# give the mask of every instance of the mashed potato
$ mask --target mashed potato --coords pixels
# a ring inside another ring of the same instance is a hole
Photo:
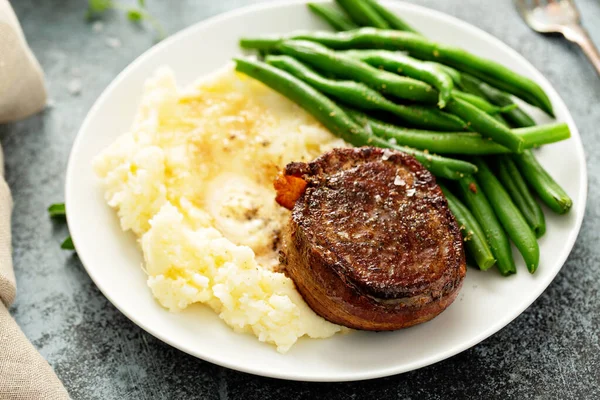
[[[235,331],[253,333],[261,341],[275,344],[280,352],[285,352],[301,337],[323,338],[331,336],[342,329],[318,316],[305,304],[291,280],[278,270],[279,237],[290,212],[276,205],[272,182],[279,169],[289,162],[309,160],[332,148],[346,145],[335,138],[308,114],[282,96],[256,81],[236,73],[229,66],[184,90],[178,89],[172,73],[164,68],[147,82],[143,99],[132,128],[95,159],[94,166],[105,187],[107,203],[117,210],[123,231],[133,231],[140,240],[150,289],[157,300],[167,309],[177,312],[194,303],[206,303]]]

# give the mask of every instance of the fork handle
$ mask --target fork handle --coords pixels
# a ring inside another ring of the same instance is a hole
[[[594,44],[588,33],[582,26],[578,25],[569,25],[564,28],[562,32],[565,37],[570,41],[578,44],[579,45],[594,67],[600,76],[600,53]]]

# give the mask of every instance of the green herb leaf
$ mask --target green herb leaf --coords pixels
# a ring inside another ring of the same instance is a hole
[[[141,11],[136,9],[131,9],[127,11],[127,15],[128,19],[132,21],[137,22],[141,21],[143,19],[143,15]]]
[[[52,204],[48,209],[48,210],[50,217],[55,218],[59,217],[64,218],[66,215],[65,203],[57,203],[56,204]]]
[[[144,21],[152,25],[156,32],[159,40],[161,40],[166,37],[166,33],[159,21],[146,10],[146,0],[138,0],[139,8],[133,8],[129,6],[113,0],[88,0],[88,9],[86,13],[86,18],[91,21],[99,15],[109,10],[117,10],[124,11],[127,17],[130,21],[138,23]]]
[[[113,8],[114,5],[112,0],[88,0],[88,14],[99,14],[104,12],[112,8]]]
[[[66,238],[61,245],[61,249],[68,250],[75,250],[75,248],[71,237],[70,236]]]

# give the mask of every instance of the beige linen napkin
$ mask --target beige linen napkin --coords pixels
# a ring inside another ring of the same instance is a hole
[[[17,120],[30,115],[42,109],[46,102],[46,93],[41,69],[28,46],[15,14],[7,0],[0,0],[0,123]]]
[[[9,313],[8,308],[15,299],[16,291],[16,283],[12,266],[11,253],[10,219],[12,207],[12,202],[9,190],[4,178],[2,150],[0,146],[0,400],[50,400],[69,399],[68,394],[48,364],[29,342]],[[7,0],[0,0],[0,123],[20,119],[40,110],[45,106],[46,96],[41,69],[28,47],[16,17]]]

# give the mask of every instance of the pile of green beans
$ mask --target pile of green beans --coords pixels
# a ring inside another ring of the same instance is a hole
[[[363,127],[367,126],[376,135],[396,143],[439,154],[476,155],[510,154],[510,149],[484,138],[480,134],[473,132],[440,132],[401,128],[374,118],[352,109],[342,107],[348,115]],[[563,140],[569,137],[570,133],[566,124],[562,123],[530,128],[514,129],[513,133],[522,138],[528,148]]]
[[[422,81],[428,83],[439,91],[439,99],[438,104],[440,108],[444,108],[446,104],[451,98],[454,87],[454,82],[451,77],[442,70],[438,65],[427,63],[399,53],[379,50],[352,50],[343,52],[343,54],[367,63],[372,66],[392,72],[402,74]]]
[[[508,275],[516,273],[516,267],[511,248],[510,242],[498,218],[497,214],[474,176],[467,176],[458,181],[457,189],[469,210],[471,211],[484,234],[488,244],[496,260],[496,265],[501,274]],[[478,266],[483,269],[482,265]],[[480,249],[477,251],[484,251]]]
[[[433,88],[429,85],[421,81],[378,69],[342,53],[333,51],[317,43],[299,40],[290,40],[279,43],[278,49],[285,54],[296,58],[318,68],[347,79],[352,79],[364,83],[381,92],[400,99],[428,103],[435,102],[438,97]],[[462,99],[455,96],[446,105],[447,109],[462,119],[483,135],[487,136],[517,153],[522,153],[524,145],[523,140],[512,133],[509,129],[482,110]]]
[[[322,31],[312,32],[299,32],[286,35],[273,35],[254,38],[241,39],[240,44],[244,49],[271,50],[278,47],[280,43],[289,40],[301,40],[319,43],[331,49],[342,50],[369,48],[406,51],[417,58],[446,64],[463,72],[469,73],[474,76],[516,96],[541,109],[550,115],[554,116],[552,105],[549,99],[541,87],[532,80],[514,72],[501,64],[472,54],[462,49],[431,41],[420,35],[410,32],[365,27],[356,30],[334,33]]]
[[[512,241],[522,257],[529,272],[534,273],[539,266],[540,252],[537,240],[547,231],[544,214],[535,195],[552,211],[564,215],[572,206],[572,200],[536,160],[531,149],[570,138],[568,124],[559,122],[538,126],[532,118],[514,102],[513,95],[553,116],[553,109],[549,98],[537,83],[499,64],[454,47],[434,42],[422,36],[404,20],[374,0],[335,0],[336,4],[308,3],[309,9],[338,32],[312,31],[240,39],[241,48],[258,50],[265,57],[264,61],[236,58],[236,70],[260,81],[298,104],[333,133],[352,145],[390,148],[411,154],[436,176],[464,237],[466,250],[480,270],[487,270],[495,266],[503,276],[517,273],[511,246]]]
[[[278,50],[287,55],[298,59],[319,69],[328,71],[338,77],[352,79],[365,84],[383,93],[401,100],[410,100],[426,104],[436,104],[438,95],[430,85],[422,81],[381,70],[339,52],[332,51],[326,47],[314,42],[298,40],[282,41],[278,46]]]
[[[446,113],[434,107],[418,105],[404,105],[395,103],[385,98],[382,94],[366,85],[355,81],[329,79],[323,76],[305,64],[291,57],[283,55],[271,55],[266,57],[265,61],[269,64],[286,71],[309,84],[325,94],[345,104],[364,110],[384,111],[392,114],[407,123],[415,127],[444,131],[454,131],[465,130],[467,126],[461,119],[451,114]]]
[[[540,206],[535,200],[519,170],[512,159],[510,157],[502,156],[493,159],[498,178],[509,193],[512,200],[519,209],[538,239],[544,234],[546,229],[545,222],[545,218],[542,210]]]
[[[448,202],[449,207],[451,211],[455,216],[460,227],[462,233],[465,240],[465,244],[478,266],[483,270],[487,270],[496,264],[496,260],[488,243],[485,232],[484,232],[474,216],[469,209],[442,184],[439,184]]]
[[[475,173],[478,169],[472,164],[465,161],[433,155],[408,147],[394,144],[370,133],[351,118],[337,105],[327,97],[309,85],[286,72],[263,62],[240,58],[235,58],[236,70],[260,81],[300,105],[334,134],[354,146],[372,146],[388,148],[398,150],[412,155],[435,175],[449,179],[458,179],[465,175]]]
[[[505,117],[514,125],[520,127],[525,127],[534,126],[535,122],[531,117],[518,107],[516,105],[508,94],[468,74],[461,74],[460,85],[470,93],[474,93],[482,97],[489,99],[491,102],[500,106],[507,107],[514,106],[514,107],[505,112]]]
[[[529,227],[525,219],[519,210],[514,204],[509,195],[500,182],[492,172],[487,163],[480,158],[476,158],[475,162],[478,168],[478,182],[493,209],[501,224],[510,238],[519,250],[525,261],[528,270],[532,273],[537,269],[539,261],[539,249],[536,237],[534,233]]]

